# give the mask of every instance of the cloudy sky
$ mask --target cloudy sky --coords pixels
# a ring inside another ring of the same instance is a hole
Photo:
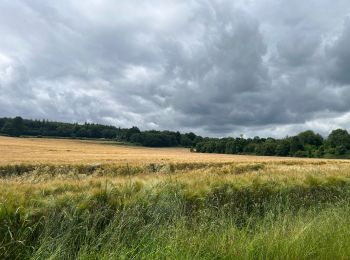
[[[293,135],[302,130],[313,129],[323,134],[339,127],[350,129],[350,0],[344,0],[186,0],[169,1],[165,0],[86,0],[82,1],[0,0],[0,117],[19,115],[26,118],[46,119],[73,122],[96,122],[125,127],[136,125],[143,129],[163,129],[189,131],[212,136],[244,135],[277,136]]]

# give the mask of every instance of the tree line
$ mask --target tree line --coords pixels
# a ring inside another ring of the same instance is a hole
[[[0,118],[0,134],[11,136],[33,136],[40,137],[44,136],[51,137],[82,138],[92,138],[96,139],[100,138],[111,139],[123,142],[128,142],[144,146],[155,147],[173,147],[177,146],[188,147],[193,147],[199,142],[203,140],[203,138],[192,133],[181,134],[180,132],[166,131],[140,131],[138,127],[124,128],[99,124],[87,123],[82,124],[74,123],[66,123],[44,120],[38,120],[24,119],[20,117],[16,117],[14,118]]]
[[[253,155],[276,156],[308,157],[311,158],[350,158],[350,135],[346,130],[340,129],[332,131],[327,138],[323,138],[321,135],[310,130],[302,132],[295,136],[287,137],[280,139],[255,137],[253,138],[224,138],[220,139],[212,138],[207,138],[196,144],[193,150],[197,152],[208,153],[241,154]]]
[[[151,147],[174,147],[178,146],[191,148],[192,152],[211,153],[237,154],[276,156],[309,157],[312,158],[320,158],[325,157],[329,158],[336,157],[350,158],[350,136],[347,130],[341,129],[333,130],[326,139],[320,135],[310,130],[302,132],[295,136],[287,137],[280,139],[255,137],[253,138],[234,137],[224,138],[204,138],[193,133],[183,133],[171,131],[141,131],[138,127],[124,128],[99,124],[87,123],[82,124],[74,123],[66,123],[44,120],[38,120],[24,119],[20,117],[13,118],[0,118],[0,134],[12,136],[38,136],[77,138],[102,138],[109,139]]]

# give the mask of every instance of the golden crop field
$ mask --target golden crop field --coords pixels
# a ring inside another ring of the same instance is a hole
[[[9,259],[175,259],[307,259],[322,258],[329,259],[346,258],[350,253],[350,220],[350,160],[309,159],[192,153],[186,148],[150,148],[123,145],[109,141],[0,137],[0,259]]]
[[[115,164],[128,162],[129,163],[136,163],[169,162],[208,163],[233,162],[265,162],[298,161],[311,162],[328,161],[334,163],[335,160],[315,159],[288,158],[284,157],[251,156],[239,155],[190,153],[190,149],[184,148],[150,148],[120,145],[116,142],[106,141],[73,140],[63,139],[29,138],[16,138],[0,136],[0,165],[25,163],[38,164],[46,163],[57,164],[73,164],[96,163],[111,163]],[[337,162],[347,162],[343,160],[337,160]]]

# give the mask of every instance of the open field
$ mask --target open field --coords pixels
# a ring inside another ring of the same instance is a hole
[[[187,148],[149,148],[133,146],[125,146],[109,141],[96,141],[78,140],[56,139],[34,138],[13,138],[0,136],[0,164],[4,165],[9,164],[29,163],[34,164],[41,164],[45,163],[56,164],[112,163],[137,163],[168,162],[209,162],[257,162],[280,161],[298,161],[305,160],[309,162],[311,160],[280,157],[271,157],[236,155],[191,153]],[[315,161],[320,161],[320,159],[312,159]]]
[[[205,154],[190,153],[187,149],[155,149],[117,145],[105,142],[69,140],[16,138],[0,137],[0,259],[127,259],[131,258],[142,259],[291,259],[346,259],[350,253],[350,161]]]

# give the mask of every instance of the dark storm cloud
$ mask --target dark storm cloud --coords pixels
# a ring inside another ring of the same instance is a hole
[[[295,1],[266,0],[260,1],[207,1],[203,0],[183,1],[83,1],[61,1],[49,2],[37,1],[5,0],[0,3],[0,104],[1,117],[19,115],[32,118],[45,118],[68,121],[90,121],[114,124],[123,127],[134,125],[144,128],[192,130],[202,134],[219,135],[240,134],[281,136],[309,128],[325,133],[335,127],[350,128],[350,50],[350,37],[349,2],[325,0]]]
[[[349,49],[350,43],[350,19],[349,17],[345,19],[342,32],[338,39],[335,41],[334,45],[330,47],[328,54],[329,59],[331,64],[330,68],[330,72],[333,80],[342,85],[349,85],[350,83],[350,47]]]

